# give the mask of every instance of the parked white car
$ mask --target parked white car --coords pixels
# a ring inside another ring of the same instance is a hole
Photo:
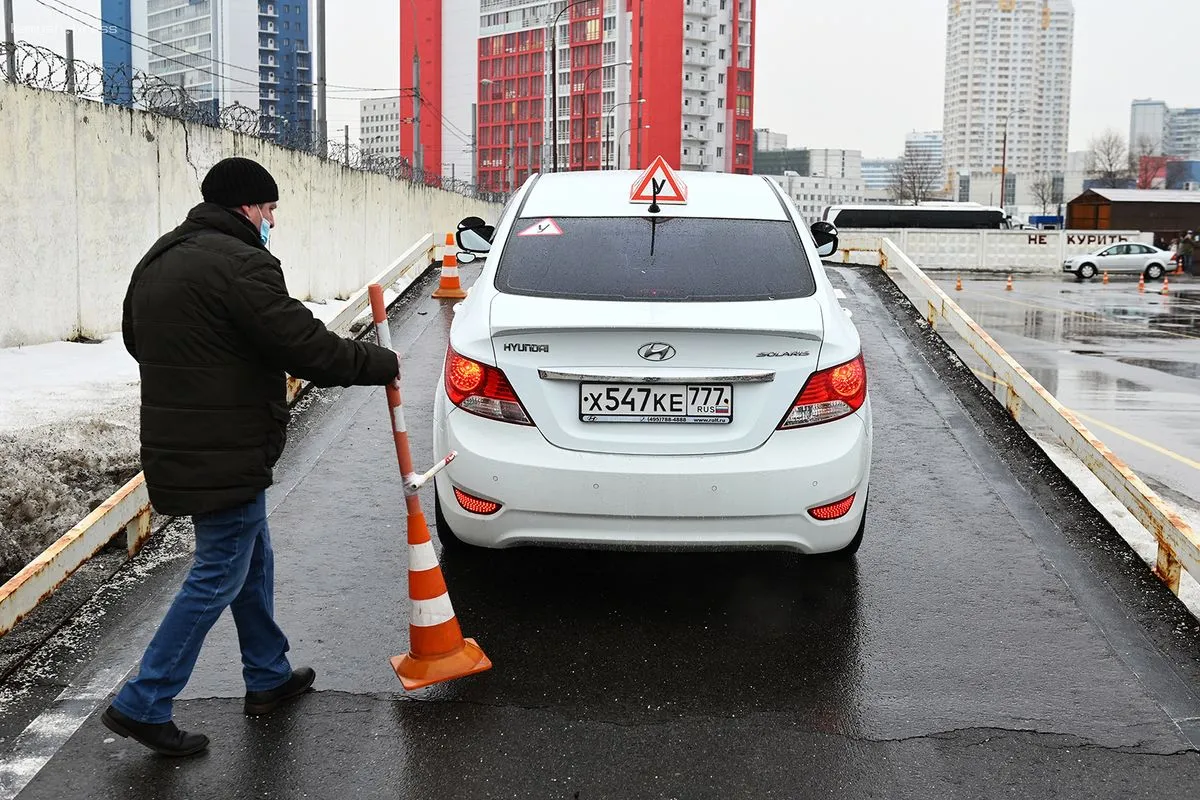
[[[536,174],[513,196],[494,227],[472,217],[459,225],[459,248],[488,252],[486,266],[453,317],[442,382],[435,397],[434,445],[437,452],[457,451],[458,457],[436,477],[436,522],[441,542],[495,548],[534,544],[615,548],[761,548],[847,555],[856,552],[864,534],[873,427],[859,333],[837,299],[820,259],[836,250],[836,229],[825,221],[806,228],[796,208],[771,180],[757,176],[693,172],[670,175],[687,181],[684,203],[654,205],[637,199],[638,174],[629,170]],[[665,179],[654,186],[674,192]]]
[[[1152,246],[1135,242],[1127,242],[1107,246],[1090,253],[1067,258],[1063,265],[1063,272],[1074,273],[1078,278],[1086,280],[1104,272],[1142,274],[1149,280],[1157,280],[1166,273],[1171,262],[1172,254]]]

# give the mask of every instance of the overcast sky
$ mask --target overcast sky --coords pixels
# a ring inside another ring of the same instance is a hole
[[[756,125],[788,134],[790,145],[858,149],[869,157],[897,155],[909,130],[941,130],[947,0],[758,0]],[[1075,0],[1076,15],[1070,149],[1085,149],[1090,138],[1110,126],[1128,135],[1130,101],[1136,97],[1154,97],[1174,106],[1200,106],[1200,1],[1191,0]],[[329,0],[327,80],[332,85],[380,88],[395,93],[399,81],[398,24],[400,0]],[[74,27],[77,58],[100,62],[99,22],[68,7],[98,16],[101,0],[15,0],[16,37],[62,51],[65,28]],[[350,124],[352,140],[358,139],[358,98],[372,94],[330,88],[328,114],[332,130]],[[82,19],[74,22],[46,6],[56,6]],[[463,57],[473,57],[474,43],[464,42]],[[354,14],[338,13],[352,2]]]

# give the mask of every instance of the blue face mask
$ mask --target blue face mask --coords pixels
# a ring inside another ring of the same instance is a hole
[[[270,232],[270,226],[267,220],[264,218],[260,224],[260,239],[265,247],[268,243]]]

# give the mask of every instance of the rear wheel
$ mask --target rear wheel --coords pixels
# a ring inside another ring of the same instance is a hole
[[[865,506],[859,527],[853,539],[844,547],[838,550],[826,554],[828,558],[837,559],[847,559],[854,556],[858,551],[863,541],[865,532],[865,525],[867,516]]]
[[[443,513],[439,495],[435,486],[434,500],[435,504],[435,523],[438,537],[445,551],[460,551],[467,547],[456,535],[447,521]]]
[[[1145,274],[1148,279],[1152,280],[1156,280],[1164,276],[1165,270],[1163,266],[1155,263],[1156,264],[1150,264],[1146,269]]]
[[[1095,265],[1089,263],[1081,265],[1077,273],[1081,279],[1087,280],[1093,278],[1097,273]]]

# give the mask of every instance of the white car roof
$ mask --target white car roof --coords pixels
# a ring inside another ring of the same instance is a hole
[[[549,173],[537,176],[520,213],[522,218],[647,216],[649,203],[630,203],[631,192],[643,172],[626,170]],[[788,212],[768,179],[760,176],[719,173],[678,171],[676,175],[687,187],[687,201],[685,205],[661,204],[662,214],[674,217],[720,218],[767,220],[789,220]]]

